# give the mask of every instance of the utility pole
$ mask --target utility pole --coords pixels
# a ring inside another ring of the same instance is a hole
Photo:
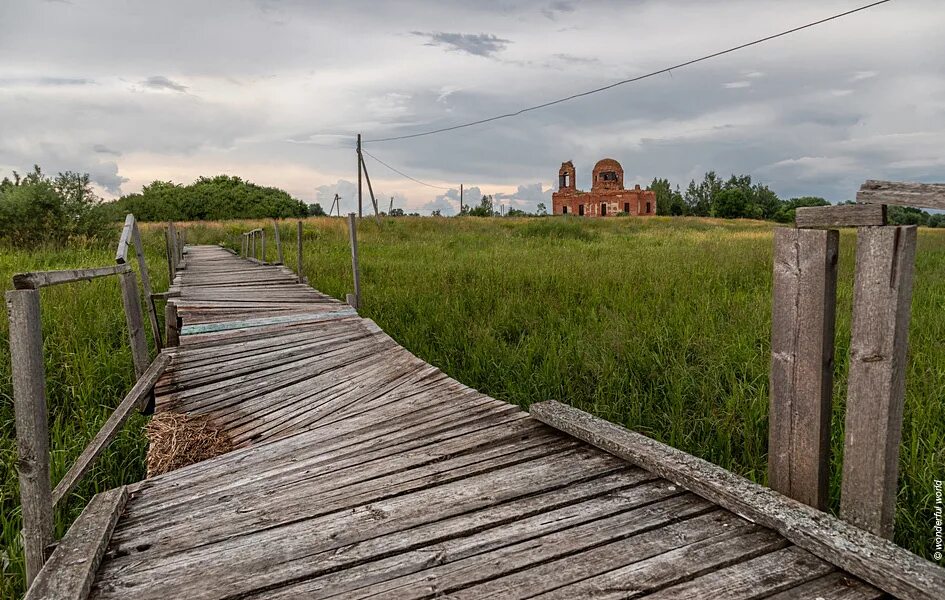
[[[392,216],[392,214],[394,198],[392,195],[390,199],[390,204],[388,214],[388,216]]]
[[[360,132],[357,136],[357,149],[358,171],[358,214],[359,218],[362,217],[362,167],[363,161],[361,149],[361,135]]]
[[[460,215],[464,214],[463,213],[463,184],[461,184],[460,187]]]

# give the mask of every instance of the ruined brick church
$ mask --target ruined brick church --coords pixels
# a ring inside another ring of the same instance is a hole
[[[640,184],[630,190],[624,189],[624,170],[616,160],[606,158],[597,162],[592,172],[592,189],[588,192],[576,189],[575,176],[575,168],[571,161],[562,163],[559,173],[559,190],[552,195],[553,213],[557,215],[600,216],[606,217],[621,214],[637,216],[651,216],[656,214],[656,200],[654,191],[641,189]]]

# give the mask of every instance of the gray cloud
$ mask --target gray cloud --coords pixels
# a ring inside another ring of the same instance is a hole
[[[541,9],[541,13],[547,18],[553,21],[557,20],[558,16],[563,13],[573,13],[575,10],[574,3],[563,0],[557,0],[552,2],[547,6]]]
[[[180,92],[187,92],[188,87],[171,80],[164,76],[151,76],[142,82],[143,86],[153,89],[165,89]]]
[[[97,153],[103,154],[107,154],[115,156],[121,156],[122,153],[119,151],[113,150],[109,148],[103,144],[95,144],[93,147],[93,151]]]
[[[645,0],[623,3],[590,0],[559,5],[548,0],[376,3],[367,14],[357,2],[272,0],[228,6],[174,0],[130,6],[122,0],[102,0],[77,8],[25,0],[1,0],[0,19],[22,24],[0,35],[0,76],[1,96],[0,171],[25,170],[36,162],[49,172],[68,169],[91,172],[100,188],[130,192],[156,178],[185,182],[226,171],[262,184],[281,186],[300,199],[329,206],[335,189],[344,197],[342,213],[357,209],[354,137],[360,131],[367,140],[449,126],[507,112],[664,67],[740,41],[727,25],[738,21],[740,31],[765,32],[821,18],[832,11],[816,0],[794,1],[788,24],[778,4],[733,0],[704,11],[680,10],[679,4]],[[945,79],[930,57],[945,54],[945,40],[931,15],[939,6],[934,0],[883,5],[776,42],[517,117],[434,136],[366,146],[376,156],[417,179],[456,190],[443,194],[369,163],[373,185],[384,210],[392,194],[408,210],[458,208],[458,187],[494,194],[499,201],[531,207],[548,194],[562,160],[573,159],[581,188],[590,186],[590,168],[604,155],[622,162],[628,186],[663,176],[682,186],[707,171],[750,174],[782,195],[821,195],[834,200],[848,199],[865,178],[945,181],[941,142],[945,129]],[[495,33],[454,39],[429,36],[456,31]],[[166,44],[169,30],[178,31],[180,43]],[[152,73],[165,73],[153,85],[146,85]],[[431,52],[424,42],[453,51]]]
[[[500,38],[493,34],[471,34],[436,32],[427,32],[413,31],[414,35],[426,38],[430,40],[424,45],[433,46],[441,46],[450,51],[456,51],[463,52],[477,56],[490,57],[505,49],[511,41]]]

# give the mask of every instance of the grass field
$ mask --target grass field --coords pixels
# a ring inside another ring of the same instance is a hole
[[[522,405],[550,398],[559,399],[669,443],[760,482],[765,480],[771,287],[771,223],[658,218],[579,221],[568,219],[400,219],[359,225],[363,311],[407,348],[457,379],[495,397]],[[116,282],[97,282],[42,292],[50,404],[53,418],[54,479],[58,478],[131,383],[131,369]],[[924,557],[932,553],[933,479],[945,479],[945,280],[945,232],[922,230],[919,236],[896,541]],[[21,562],[16,536],[19,528],[5,319],[0,327],[0,436],[2,527],[0,547],[11,563],[4,571],[0,596],[7,597],[19,590]],[[320,218],[306,221],[303,267],[313,286],[340,299],[352,287],[346,225],[341,219]],[[832,502],[837,507],[850,319],[854,234],[844,231],[840,269]],[[141,477],[143,446],[139,419],[130,425],[60,517],[61,528],[93,492]],[[59,253],[29,254],[6,250],[0,259],[0,279],[9,285],[11,273],[21,270],[111,263],[112,248],[88,248]],[[187,226],[189,242],[239,244],[238,233],[264,223],[234,222]],[[160,236],[144,231],[158,290],[167,289]],[[287,266],[295,267],[294,221],[282,226]],[[271,228],[268,234],[268,260],[276,258]]]

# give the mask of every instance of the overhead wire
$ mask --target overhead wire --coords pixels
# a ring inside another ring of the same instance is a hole
[[[745,43],[641,75],[619,81],[600,87],[524,108],[516,111],[446,127],[410,134],[380,138],[371,140],[365,140],[361,143],[376,143],[415,138],[447,132],[518,116],[528,112],[545,108],[608,90],[620,86],[636,82],[686,67],[782,37],[831,21],[881,5],[892,0],[879,0],[869,4],[840,13],[790,29]]]

